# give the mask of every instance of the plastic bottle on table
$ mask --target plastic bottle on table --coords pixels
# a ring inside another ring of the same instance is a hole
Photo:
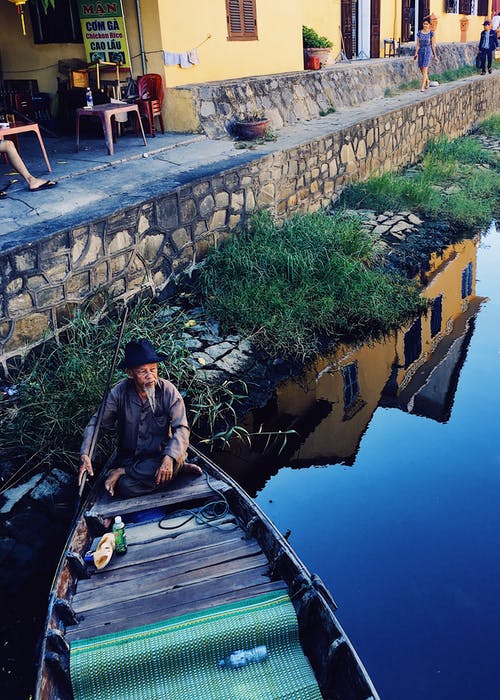
[[[114,534],[115,540],[115,550],[116,554],[125,554],[127,550],[127,546],[125,529],[125,525],[122,520],[120,516],[116,516],[114,522],[112,530]]]
[[[93,97],[92,92],[90,87],[87,87],[86,92],[86,104],[87,108],[91,108],[94,106],[93,103]]]
[[[219,661],[219,666],[222,668],[237,668],[245,666],[251,663],[264,661],[268,656],[266,645],[260,645],[248,650],[238,650],[234,651],[224,658]]]

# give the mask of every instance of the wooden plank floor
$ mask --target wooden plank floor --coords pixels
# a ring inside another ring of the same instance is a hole
[[[89,513],[105,517],[111,517],[117,514],[124,515],[142,510],[168,506],[205,499],[211,496],[216,496],[214,489],[222,493],[229,491],[231,487],[224,482],[204,474],[198,477],[190,475],[182,475],[177,477],[170,488],[140,497],[129,499],[123,499],[113,498],[104,491],[100,498],[94,504]]]
[[[114,555],[109,565],[88,579],[79,581],[72,605],[80,620],[79,624],[67,631],[67,641],[97,636],[151,623],[286,587],[283,581],[271,581],[268,572],[268,562],[259,545],[254,539],[248,539],[229,513],[220,529],[200,524],[192,520],[186,523],[186,516],[173,514],[161,522],[171,527],[183,524],[177,531],[160,529],[157,522],[127,526],[128,552],[122,556]]]

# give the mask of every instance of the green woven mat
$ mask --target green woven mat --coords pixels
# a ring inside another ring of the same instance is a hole
[[[300,647],[296,614],[286,591],[278,591],[242,601],[175,618],[156,624],[127,630],[115,635],[108,635],[73,642],[71,649],[71,674],[75,700],[233,700],[321,700],[321,695],[311,668]],[[266,660],[238,668],[219,668],[219,660],[237,649],[248,649],[265,644],[269,655]]]

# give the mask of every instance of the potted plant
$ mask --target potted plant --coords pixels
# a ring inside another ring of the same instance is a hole
[[[306,26],[302,26],[302,33],[305,65],[307,65],[307,59],[311,57],[318,57],[320,61],[320,67],[322,68],[327,64],[333,44],[326,36],[319,36],[317,32],[312,28]]]
[[[254,111],[254,113],[242,115],[234,120],[233,129],[237,137],[243,140],[252,140],[264,137],[265,133],[269,128],[270,121],[263,112]]]

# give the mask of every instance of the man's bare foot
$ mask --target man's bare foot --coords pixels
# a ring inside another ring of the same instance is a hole
[[[114,496],[114,491],[116,484],[120,477],[124,475],[126,469],[122,468],[117,468],[110,471],[108,476],[105,482],[105,488],[111,496]]]
[[[201,476],[203,472],[201,468],[197,465],[193,463],[185,462],[182,467],[181,470],[183,473],[197,476]]]

